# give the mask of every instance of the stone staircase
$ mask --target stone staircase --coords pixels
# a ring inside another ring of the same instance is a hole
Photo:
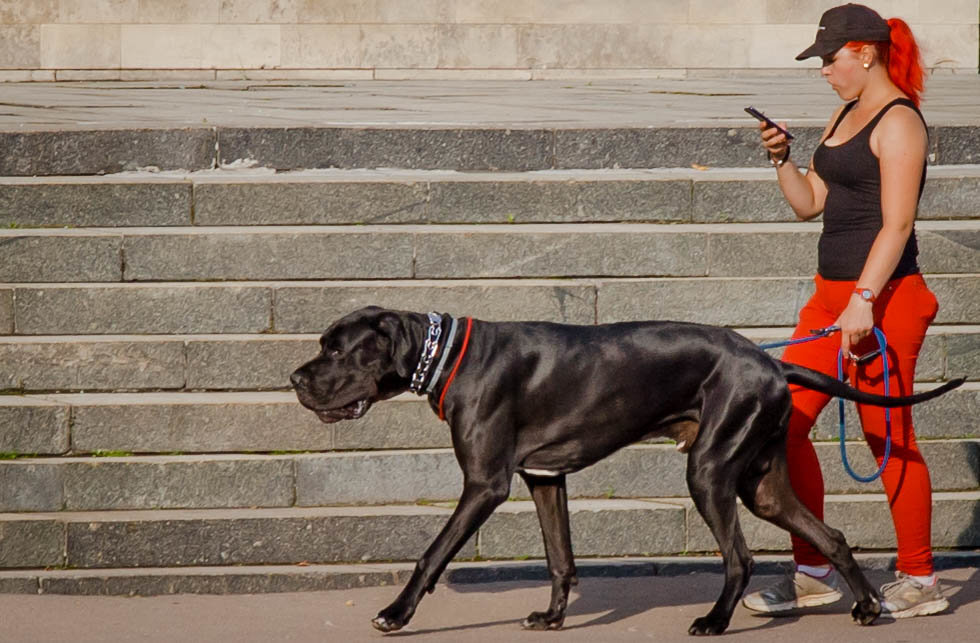
[[[811,286],[819,224],[793,223],[770,168],[761,166],[753,128],[606,129],[256,128],[143,129],[4,133],[0,187],[0,423],[0,592],[129,594],[280,591],[399,582],[447,519],[462,484],[445,429],[422,400],[406,395],[376,406],[362,420],[323,426],[288,390],[288,374],[317,351],[317,336],[333,319],[366,304],[500,320],[536,319],[586,324],[639,319],[679,319],[729,326],[758,341],[787,337]],[[921,264],[942,308],[922,351],[916,389],[966,375],[967,385],[915,410],[920,444],[932,470],[934,547],[945,552],[980,548],[980,368],[980,262],[980,166],[970,164],[976,128],[933,127],[933,161],[918,223]],[[686,495],[683,458],[668,443],[637,444],[569,478],[574,549],[579,557],[650,557],[713,553],[716,545]],[[886,499],[879,484],[859,485],[843,474],[836,439],[836,409],[828,408],[815,431],[828,489],[827,519],[863,551],[894,549]],[[464,548],[458,559],[507,561],[543,557],[537,519],[524,487],[515,479],[512,497]],[[760,551],[786,551],[787,535],[748,516],[742,522],[751,547]],[[850,409],[851,461],[860,472],[874,467]],[[798,127],[800,158],[807,156],[820,130]]]

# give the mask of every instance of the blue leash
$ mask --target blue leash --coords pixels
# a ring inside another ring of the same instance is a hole
[[[839,438],[842,461],[845,469],[852,478],[860,482],[871,482],[880,477],[889,459],[891,447],[891,419],[890,408],[885,408],[886,431],[884,456],[881,465],[876,473],[867,477],[860,476],[851,467],[847,457],[845,440],[846,436],[844,398],[838,398],[839,420]],[[887,342],[884,333],[875,326],[873,330],[880,349],[856,359],[857,363],[864,363],[880,353],[883,362],[884,395],[889,396],[889,370],[886,350]],[[765,349],[775,348],[809,342],[828,336],[840,330],[839,326],[829,326],[824,328],[811,331],[811,335],[806,337],[783,341],[760,344],[760,348]],[[843,350],[839,348],[837,359],[838,379],[844,381],[843,368]]]

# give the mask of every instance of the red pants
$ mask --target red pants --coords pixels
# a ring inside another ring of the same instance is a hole
[[[881,477],[888,498],[898,546],[897,569],[911,575],[930,575],[933,570],[931,546],[931,484],[928,469],[916,445],[910,406],[891,411],[892,445],[888,463]],[[926,330],[938,311],[937,300],[919,274],[891,280],[873,305],[875,324],[886,335],[888,346],[890,396],[911,394],[916,361]],[[828,395],[791,385],[793,405],[787,444],[787,459],[792,486],[802,501],[818,518],[823,519],[824,490],[822,474],[809,434],[818,415],[830,399]],[[827,281],[818,275],[815,279],[816,292],[800,312],[794,338],[810,335],[810,330],[833,325],[846,306],[855,286],[855,281]],[[787,347],[782,359],[837,377],[837,357],[841,335],[835,334],[826,338]],[[859,405],[858,410],[865,438],[880,467],[885,447],[885,414],[881,407]],[[854,386],[862,390],[884,394],[883,365],[880,357],[865,365],[856,367],[845,359],[845,374]],[[807,565],[824,565],[829,562],[807,542],[793,536],[792,540],[795,562]],[[855,354],[862,355],[877,348],[877,342],[873,334],[851,349]]]

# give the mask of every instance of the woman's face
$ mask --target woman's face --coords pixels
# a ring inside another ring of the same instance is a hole
[[[850,101],[860,96],[868,79],[868,71],[862,66],[865,59],[863,50],[857,52],[845,46],[833,53],[822,57],[822,66],[821,73],[842,100]]]

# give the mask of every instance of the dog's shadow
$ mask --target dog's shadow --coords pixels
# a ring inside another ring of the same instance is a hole
[[[629,578],[609,578],[587,577],[572,591],[564,629],[571,630],[608,626],[656,608],[675,607],[682,609],[685,627],[696,618],[707,613],[723,585],[723,575],[716,573],[700,573],[690,576],[649,576]],[[849,619],[852,599],[849,591],[845,589],[845,598],[835,604],[789,612],[776,617],[762,614],[748,613],[748,620],[737,613],[745,608],[739,606],[727,632],[769,629],[798,622],[802,617],[827,616]],[[945,594],[950,602],[949,614],[955,614],[959,606],[980,601],[980,584],[975,581],[980,570],[972,570],[967,580],[950,580],[940,575]],[[392,633],[397,636],[411,636],[442,632],[474,630],[512,623],[517,627],[526,614],[515,614],[514,618],[441,628],[429,628]],[[468,594],[491,594],[527,589],[529,581],[498,583],[493,589],[482,583],[452,583],[453,592]],[[869,581],[876,587],[893,579],[892,573],[883,571],[866,571]],[[754,578],[747,591],[754,591],[776,580],[778,576],[760,576]],[[540,604],[532,607],[545,610],[548,600],[548,583],[542,582]],[[894,624],[894,619],[878,618],[876,626]]]

